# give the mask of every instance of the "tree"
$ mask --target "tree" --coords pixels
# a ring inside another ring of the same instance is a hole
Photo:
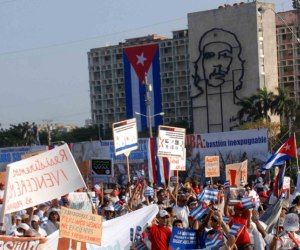
[[[298,9],[299,11],[300,7],[300,0],[292,0],[292,4],[294,9]]]
[[[272,104],[274,100],[275,96],[272,92],[268,92],[268,91],[265,86],[264,88],[258,90],[257,93],[251,96],[245,98],[238,102],[238,103],[241,107],[242,108],[238,111],[237,115],[241,124],[245,122],[253,122],[262,119],[266,121],[270,121],[270,117]]]

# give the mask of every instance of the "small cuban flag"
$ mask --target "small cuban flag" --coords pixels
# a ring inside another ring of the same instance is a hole
[[[199,201],[207,201],[216,202],[218,201],[218,197],[219,191],[216,189],[205,189],[197,196],[199,197],[197,197]]]
[[[230,188],[230,182],[228,181],[227,180],[224,184],[224,189]]]
[[[196,220],[200,220],[207,212],[209,209],[207,205],[203,202],[201,202],[198,207],[197,207],[190,211],[190,216]]]
[[[213,249],[219,249],[223,243],[223,235],[221,233],[217,232],[214,234],[208,234],[206,239],[205,244],[206,248]]]
[[[122,210],[122,205],[118,203],[115,203],[114,206],[115,211],[118,211]]]
[[[154,197],[154,189],[153,188],[148,186],[145,190],[144,192],[144,196],[147,197]]]
[[[229,234],[234,236],[237,237],[244,227],[244,225],[240,224],[233,224],[230,229],[229,232]]]
[[[228,224],[230,220],[230,218],[225,216],[223,216],[222,219],[224,223]]]
[[[256,207],[256,203],[255,205],[254,200],[252,197],[244,197],[246,198],[242,198],[241,201],[244,209],[251,209]]]

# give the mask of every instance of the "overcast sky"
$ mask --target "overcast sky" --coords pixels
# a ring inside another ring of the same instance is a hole
[[[232,4],[238,1],[197,0],[61,0],[0,0],[0,106],[0,122],[5,129],[11,124],[27,121],[41,123],[45,120],[52,120],[59,123],[83,125],[85,120],[91,116],[90,111],[87,53],[91,48],[102,47],[106,45],[113,45],[124,39],[151,34],[161,34],[171,37],[171,31],[187,28],[187,13],[216,8],[220,5],[225,3]],[[291,0],[276,0],[271,2],[275,3],[277,11],[285,11],[291,9]]]

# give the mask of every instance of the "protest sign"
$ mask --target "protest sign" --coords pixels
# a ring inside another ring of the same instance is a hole
[[[28,208],[64,195],[79,188],[85,187],[85,184],[69,149],[68,145],[65,144],[43,153],[24,160],[9,164],[7,167],[7,178],[6,182],[10,184],[6,186],[4,209],[4,213],[6,214]]]
[[[209,178],[212,177],[219,177],[220,175],[219,157],[220,156],[205,156],[205,177]]]
[[[242,181],[245,185],[247,182],[247,165],[248,161],[246,160],[244,161],[239,163],[229,164],[226,165],[226,179],[230,182],[230,186],[240,186]]]
[[[285,190],[290,189],[290,177],[284,176],[282,189]]]
[[[101,245],[102,231],[102,218],[101,216],[64,207],[62,207],[60,211],[60,237],[70,238],[78,241],[90,243],[98,245]]]
[[[48,238],[40,237],[19,237],[7,236],[1,235],[0,238],[0,249],[3,250],[16,250],[25,249],[34,250],[47,249],[43,246],[47,239]]]
[[[0,183],[4,184],[5,186],[6,176],[6,172],[0,172]]]
[[[172,250],[183,249],[197,249],[197,242],[196,231],[192,229],[188,229],[178,228],[174,227],[172,230],[172,234],[170,240],[170,247]]]
[[[183,128],[172,127],[166,126],[159,126],[158,145],[157,155],[161,157],[184,157],[185,145],[185,129]]]
[[[186,169],[186,150],[184,147],[184,153],[183,157],[169,157],[170,170],[185,171]]]
[[[134,119],[125,120],[120,122],[115,123],[114,122],[112,126],[113,128],[113,132],[115,151],[115,155],[119,155],[138,149],[138,142],[137,129],[136,118],[132,118]]]
[[[92,212],[92,206],[91,201],[88,196],[86,192],[71,192],[73,193],[69,193],[68,197],[69,201],[69,207],[72,209],[80,210],[83,211]],[[90,197],[95,197],[95,192],[89,192]]]
[[[110,159],[100,159],[96,158],[91,160],[92,173],[92,177],[109,177],[113,176],[113,167],[112,160]]]

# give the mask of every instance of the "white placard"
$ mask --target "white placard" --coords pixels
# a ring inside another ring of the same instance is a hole
[[[170,170],[185,171],[186,169],[186,149],[184,149],[184,156],[182,157],[169,157]]]
[[[75,190],[86,186],[84,181],[72,155],[67,144],[65,144],[49,151],[8,165],[7,168],[7,183],[4,206],[6,214],[25,209],[67,194]]]
[[[283,184],[282,188],[283,190],[288,189],[290,189],[290,177],[284,176]]]
[[[136,118],[131,118],[133,119],[126,120],[119,122],[113,124],[113,132],[115,151],[115,156],[119,155],[138,149],[138,140],[137,129]]]
[[[183,128],[172,127],[166,126],[159,126],[158,146],[158,150],[157,155],[161,157],[184,157],[185,145],[185,129]]]

